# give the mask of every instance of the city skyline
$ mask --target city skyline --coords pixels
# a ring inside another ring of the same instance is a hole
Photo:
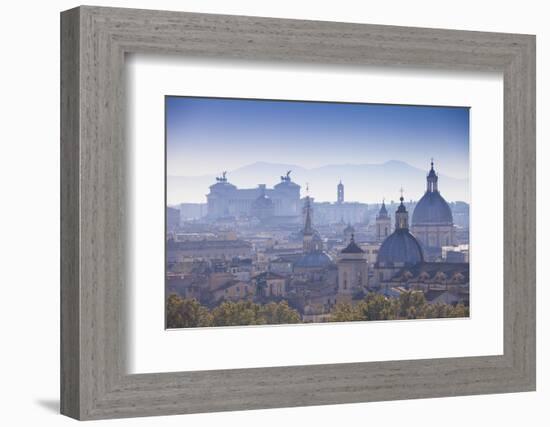
[[[393,160],[403,161],[417,168],[425,169],[429,158],[434,157],[439,167],[447,176],[459,179],[469,179],[469,107],[448,107],[291,101],[182,97],[166,96],[166,109],[167,176],[194,176],[219,173],[224,170],[234,170],[258,161],[298,165],[309,169],[331,164],[378,164]],[[206,155],[200,146],[208,150]]]
[[[452,201],[469,201],[469,109],[461,107],[433,107],[205,98],[166,97],[166,203],[174,205],[166,208],[165,239],[166,328],[238,326],[272,324],[469,317],[469,205]]]
[[[366,203],[380,203],[381,199],[398,200],[399,190],[403,186],[407,200],[417,200],[424,194],[425,188],[424,179],[429,167],[419,169],[399,160],[392,160],[380,164],[357,164],[349,163],[338,165],[333,164],[308,169],[296,164],[280,164],[258,161],[237,169],[227,171],[228,180],[239,188],[255,188],[264,183],[269,189],[279,182],[280,175],[291,169],[292,180],[302,186],[302,197],[306,195],[305,186],[309,187],[309,194],[319,202],[334,202],[336,198],[336,185],[342,181],[346,188],[346,201]],[[205,203],[209,185],[216,183],[215,178],[224,171],[219,171],[214,174],[204,174],[197,176],[168,176],[167,203],[173,205],[180,203]],[[442,185],[445,189],[450,201],[463,201],[469,203],[469,179],[460,180],[443,174],[439,174]],[[365,187],[364,182],[370,184]]]

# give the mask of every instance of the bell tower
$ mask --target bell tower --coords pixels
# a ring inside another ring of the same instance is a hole
[[[391,219],[386,208],[384,198],[382,205],[376,217],[376,237],[377,241],[381,242],[385,240],[391,233]]]
[[[339,183],[337,186],[337,203],[340,204],[344,203],[344,184],[343,186],[341,179]]]
[[[306,253],[318,252],[323,250],[323,243],[317,231],[313,227],[312,220],[311,207],[311,203],[309,195],[307,195],[305,203],[305,220],[303,232],[303,252]]]

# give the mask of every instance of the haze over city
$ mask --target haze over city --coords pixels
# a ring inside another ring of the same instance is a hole
[[[422,177],[429,168],[429,159],[434,158],[449,200],[469,201],[469,108],[308,102],[180,97],[166,97],[167,187],[168,204],[187,202],[204,202],[208,188],[223,171],[228,171],[228,180],[240,187],[253,188],[260,184],[271,186],[277,183],[280,175],[291,169],[293,180],[304,186],[309,183],[312,196],[321,202],[334,200],[335,187],[341,179],[346,183],[348,199],[368,203],[378,202],[382,198],[397,199],[398,188],[404,186],[407,198],[419,198],[423,193]]]
[[[424,178],[428,167],[420,169],[398,160],[393,160],[380,164],[331,164],[309,169],[295,164],[258,161],[234,170],[228,170],[227,176],[229,181],[240,188],[253,188],[265,183],[269,188],[279,182],[279,177],[290,169],[293,181],[302,185],[304,196],[306,183],[309,187],[311,196],[318,201],[334,201],[336,196],[336,185],[341,181],[346,184],[347,199],[364,203],[378,203],[384,198],[388,200],[397,200],[399,196],[399,189],[403,187],[408,200],[420,198],[425,190]],[[209,186],[215,183],[215,179],[223,170],[216,173],[196,176],[167,176],[167,204],[188,203],[204,203]],[[440,172],[440,180],[446,189],[446,195],[450,201],[469,201],[469,180],[450,177]]]

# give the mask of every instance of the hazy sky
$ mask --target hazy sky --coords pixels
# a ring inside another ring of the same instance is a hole
[[[469,178],[469,108],[438,107],[286,101],[278,101],[181,97],[166,97],[167,175],[190,176],[218,174],[223,170],[231,170],[259,161],[293,164],[308,168],[334,164],[355,164],[380,163],[390,160],[400,160],[425,170],[431,157],[436,159],[438,171],[448,176],[459,178]]]

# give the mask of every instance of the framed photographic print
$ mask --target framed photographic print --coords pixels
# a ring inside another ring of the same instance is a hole
[[[167,197],[166,218],[166,328],[259,325],[354,321],[469,317],[469,108],[250,99],[206,98],[167,96],[165,104]],[[439,161],[454,169],[454,177],[438,176],[432,160],[423,158],[428,152],[437,152]],[[408,183],[407,193],[397,193],[399,183]],[[444,199],[445,185],[453,200],[450,204]],[[417,193],[417,203],[403,196]],[[426,165],[427,172],[410,164]],[[395,196],[386,205],[385,195]],[[380,158],[384,163],[366,163]]]
[[[61,138],[62,172],[61,395],[62,413],[79,420],[296,406],[535,390],[535,36],[94,7],[80,7],[62,13]]]

